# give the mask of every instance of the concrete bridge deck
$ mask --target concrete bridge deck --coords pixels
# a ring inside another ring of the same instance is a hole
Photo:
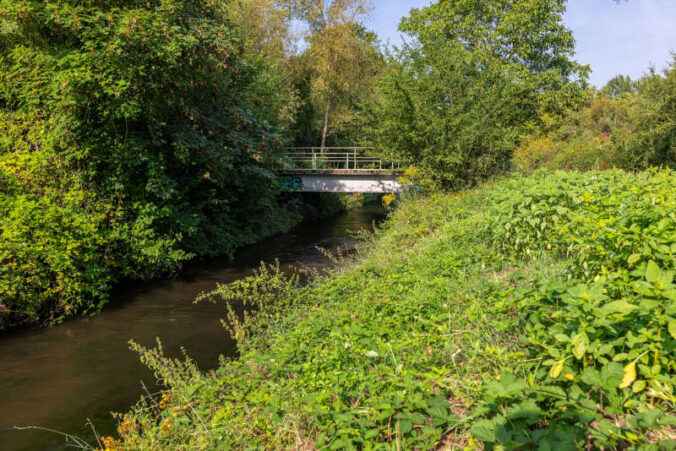
[[[295,192],[331,192],[354,193],[396,193],[401,192],[402,188],[398,180],[401,173],[393,162],[384,165],[381,157],[367,155],[363,152],[369,148],[322,148],[311,147],[290,149],[287,154],[290,167],[277,169],[277,173],[282,177],[285,190]]]
[[[396,171],[376,169],[285,169],[277,171],[283,178],[284,190],[295,192],[323,192],[346,193],[398,193],[402,191],[402,187],[398,180],[401,173]]]
[[[278,169],[276,173],[287,176],[302,175],[324,175],[347,176],[360,176],[371,175],[375,176],[386,175],[395,175],[399,176],[403,174],[403,171],[386,169],[305,169],[301,168],[295,169]]]

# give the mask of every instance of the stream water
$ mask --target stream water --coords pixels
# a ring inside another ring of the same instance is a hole
[[[137,354],[129,350],[128,341],[132,339],[145,346],[152,346],[158,336],[169,354],[178,356],[180,347],[184,347],[201,369],[215,368],[219,355],[234,355],[234,346],[219,321],[223,316],[223,305],[207,303],[193,304],[198,293],[214,289],[217,283],[226,283],[248,276],[262,261],[272,262],[277,258],[285,268],[306,266],[321,267],[329,263],[316,247],[348,250],[358,244],[351,231],[371,228],[373,223],[384,219],[384,211],[379,205],[367,205],[340,216],[301,225],[290,233],[273,237],[239,251],[233,260],[219,259],[189,265],[177,277],[147,284],[137,284],[120,287],[113,293],[112,300],[102,312],[90,317],[74,319],[53,328],[22,330],[0,335],[0,450],[47,449],[62,449],[66,447],[65,438],[59,434],[39,429],[18,429],[14,427],[37,426],[75,435],[95,444],[91,427],[85,423],[90,419],[99,435],[114,435],[116,424],[110,412],[125,412],[143,393],[142,382],[153,388],[155,381],[153,375],[140,362]]]

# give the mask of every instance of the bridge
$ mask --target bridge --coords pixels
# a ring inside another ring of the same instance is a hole
[[[295,147],[286,150],[286,167],[276,170],[283,179],[284,190],[294,192],[372,193],[398,193],[402,191],[402,187],[398,180],[401,173],[400,165],[392,161],[386,162],[380,157],[367,154],[373,148],[361,147]]]

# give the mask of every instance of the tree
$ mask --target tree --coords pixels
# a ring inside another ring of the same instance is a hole
[[[536,126],[542,114],[561,112],[581,94],[588,69],[572,60],[574,41],[571,32],[562,24],[565,0],[441,0],[425,8],[412,11],[399,28],[414,39],[392,60],[392,67],[379,85],[368,111],[371,136],[381,149],[398,155],[404,160],[427,168],[446,186],[460,186],[508,168],[511,154],[524,132]]]
[[[235,0],[229,6],[231,20],[235,23],[248,35],[252,50],[259,54],[265,54],[281,60],[287,57],[293,44],[293,39],[290,29],[290,22],[293,16],[290,8],[278,0]]]
[[[310,28],[311,33],[315,34],[333,26],[356,23],[370,12],[372,8],[371,0],[287,0],[289,5],[296,16],[307,23]]]
[[[626,95],[635,94],[637,86],[635,82],[628,76],[622,75],[617,75],[611,79],[601,91],[602,93],[606,94],[612,98],[626,96]]]
[[[631,131],[622,144],[622,149],[625,155],[627,166],[634,169],[643,169],[653,166],[676,168],[676,54],[673,54],[670,67],[664,71],[663,76],[652,71],[637,82],[637,92],[632,107],[630,120]]]
[[[374,36],[365,31],[357,22],[370,11],[370,0],[318,0],[304,1],[298,0],[292,4],[293,12],[308,24],[310,30],[309,47],[305,55],[304,67],[310,71],[310,95],[314,102],[324,105],[321,139],[321,147],[325,148],[329,131],[330,114],[339,106],[348,104],[351,99],[359,94],[373,79],[377,71],[379,56],[376,48]]]

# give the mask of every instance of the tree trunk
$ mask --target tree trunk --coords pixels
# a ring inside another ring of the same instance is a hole
[[[328,128],[329,116],[331,105],[331,94],[330,90],[329,90],[325,115],[324,120],[324,124],[321,143],[321,153],[324,154],[324,149],[326,145],[326,141],[328,132]]]

